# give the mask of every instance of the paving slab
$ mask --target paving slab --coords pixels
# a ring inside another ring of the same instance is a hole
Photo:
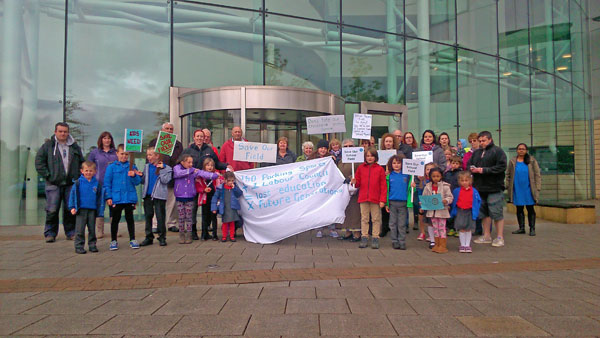
[[[151,315],[168,302],[167,300],[161,299],[148,298],[143,300],[111,300],[105,303],[101,306],[88,313],[91,315],[102,314],[108,314],[115,315],[122,314]]]
[[[235,287],[218,287],[214,286],[201,298],[205,299],[226,298],[252,298],[256,299],[259,295],[263,288],[240,288],[234,285],[231,285]]]
[[[227,299],[222,298],[216,299],[182,298],[174,298],[172,300],[168,300],[161,299],[161,303],[163,300],[167,303],[151,314],[162,315],[214,315],[219,313],[227,301]]]
[[[176,323],[178,323],[183,316],[174,315],[172,316],[156,315],[152,316],[148,315],[116,315],[107,322],[98,327],[90,333],[93,334],[112,334],[135,335],[166,335]]]
[[[465,300],[490,300],[486,295],[471,288],[465,287],[457,288],[423,288],[422,290],[433,299]]]
[[[553,316],[573,316],[600,315],[600,307],[580,300],[559,301],[549,300],[535,300],[526,302]]]
[[[337,314],[350,313],[347,301],[344,299],[288,299],[286,309],[286,314],[295,314],[302,313],[307,314],[311,313],[318,314]]]
[[[469,329],[456,319],[450,316],[411,316],[393,315],[391,314],[387,316],[399,335],[412,336],[428,336],[426,337],[437,336],[445,337],[454,336],[460,336],[462,337],[473,336],[473,333]]]
[[[79,301],[59,299],[60,300],[51,300],[29,310],[23,313],[30,314],[52,314],[56,315],[61,314],[85,314],[99,307],[108,302],[108,300],[91,300]]]
[[[466,302],[482,313],[487,316],[507,316],[511,315],[528,316],[532,316],[547,315],[547,313],[525,301],[506,299],[502,300],[470,300]]]
[[[45,315],[2,315],[0,318],[0,335],[7,336],[25,327],[42,319],[46,317]]]
[[[6,298],[1,300],[0,313],[0,315],[13,314],[19,314],[36,307],[42,304],[51,301],[46,299],[32,299],[10,298]]]
[[[344,287],[316,287],[317,298],[363,298],[374,299],[373,295],[368,287],[363,287],[348,286]]]
[[[285,312],[286,304],[286,298],[280,298],[254,299],[248,298],[232,298],[227,300],[219,314],[225,314],[233,316],[251,314],[282,314]]]
[[[533,316],[531,317],[525,317],[526,320],[554,336],[565,336],[569,337],[576,336],[597,336],[600,332],[600,322],[597,321],[588,317],[580,316]]]
[[[269,298],[316,298],[316,293],[314,287],[309,287],[291,286],[289,287],[264,287],[259,297],[260,299]]]
[[[146,297],[150,294],[156,290],[153,289],[137,289],[133,290],[104,290],[96,293],[88,298],[88,300],[140,300]]]
[[[68,335],[85,334],[89,333],[93,330],[109,320],[113,316],[109,315],[81,316],[76,320],[72,315],[50,315],[14,333],[16,334],[29,335]]]
[[[461,322],[478,336],[549,336],[549,334],[519,316],[491,317],[460,316],[456,318]]]
[[[414,287],[387,287],[371,286],[369,288],[373,294],[377,299],[432,299],[422,288]]]
[[[403,299],[371,299],[349,298],[347,301],[352,314],[388,314],[411,315],[417,315],[413,308],[409,305],[407,301]]]
[[[447,315],[457,316],[466,315],[471,315],[475,316],[482,315],[482,313],[465,301],[459,300],[444,300],[440,299],[432,300],[424,300],[410,299],[406,302],[420,315],[438,315],[442,316]]]
[[[201,336],[232,336],[236,335],[238,336],[243,334],[250,317],[249,315],[240,315],[234,316],[224,315],[204,316],[192,315],[190,316],[184,316],[168,333],[169,336],[192,336],[196,337]]]
[[[281,315],[275,314],[259,314],[252,316],[244,334],[251,337],[260,336],[279,336],[302,337],[312,337],[319,336],[319,317],[315,314],[299,314],[289,315],[285,314]]]
[[[395,335],[397,334],[386,316],[381,314],[321,314],[320,317],[321,334],[325,336],[330,335]]]

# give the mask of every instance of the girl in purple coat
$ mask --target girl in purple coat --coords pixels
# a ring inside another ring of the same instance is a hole
[[[196,196],[195,181],[197,177],[210,180],[216,179],[218,176],[217,174],[198,169],[193,167],[193,159],[191,155],[187,154],[182,154],[178,160],[178,164],[173,168],[174,190],[179,217],[179,244],[188,244],[192,243],[192,236],[193,210]]]

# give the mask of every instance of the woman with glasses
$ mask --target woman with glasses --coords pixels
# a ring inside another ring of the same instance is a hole
[[[535,159],[528,152],[527,144],[521,143],[517,147],[517,156],[511,159],[508,165],[506,176],[508,200],[516,206],[517,212],[516,212],[519,229],[511,233],[516,234],[524,234],[525,217],[524,208],[527,208],[527,216],[530,230],[528,235],[535,236],[535,227],[536,215],[534,207],[538,199],[541,188],[541,177],[539,165]]]

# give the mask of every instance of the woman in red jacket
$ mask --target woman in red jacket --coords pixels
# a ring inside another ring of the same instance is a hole
[[[365,153],[365,162],[358,167],[352,182],[359,189],[358,202],[360,204],[361,216],[361,239],[360,248],[366,248],[368,244],[369,218],[371,218],[372,224],[372,241],[371,246],[374,250],[379,248],[379,236],[381,225],[381,208],[383,208],[387,199],[387,188],[385,171],[378,163],[378,155],[377,150],[373,147],[369,147]]]

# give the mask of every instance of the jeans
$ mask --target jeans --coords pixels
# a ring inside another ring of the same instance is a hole
[[[406,201],[396,201],[390,200],[389,203],[390,214],[389,222],[389,226],[391,234],[391,239],[393,243],[405,243],[406,235],[406,231],[408,211],[406,204]]]
[[[125,210],[125,217],[127,225],[130,241],[135,239],[135,225],[134,221],[133,212],[135,204],[113,204],[112,209],[114,213],[112,218],[111,225],[111,241],[117,241],[117,236],[119,224],[121,217],[122,211]]]
[[[71,189],[73,185],[64,185],[58,186],[46,182],[45,190],[46,200],[46,219],[44,231],[44,237],[56,237],[59,229],[59,211],[62,203],[63,211],[63,223],[65,235],[69,237],[75,235],[75,216],[71,214],[68,205],[68,201]]]
[[[96,247],[97,238],[95,232],[96,210],[92,209],[88,209],[80,208],[75,216],[76,220],[76,234],[74,244],[76,249],[79,248],[84,248],[85,242],[85,230],[87,225],[88,233],[88,248]]]
[[[146,196],[143,201],[144,201],[145,227],[145,235],[146,239],[153,240],[155,235],[152,232],[152,219],[156,214],[158,235],[161,240],[166,238],[166,200],[154,199],[150,196]]]

